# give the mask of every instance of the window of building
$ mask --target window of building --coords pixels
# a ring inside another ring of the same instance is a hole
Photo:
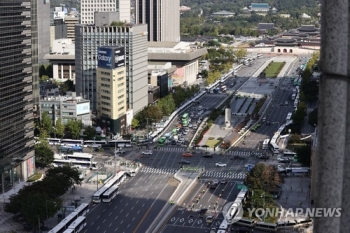
[[[110,106],[110,103],[102,101],[101,100],[102,105]]]
[[[103,84],[102,82],[101,86],[104,87],[110,88],[110,85],[108,84]]]
[[[120,71],[116,74],[120,75],[124,74],[124,71]]]
[[[119,97],[118,95],[118,99],[124,98],[124,95],[120,95]]]
[[[123,107],[121,107],[117,110],[120,111],[124,109],[124,105]]]
[[[125,77],[121,77],[116,80],[120,81],[124,79],[124,78]]]
[[[123,89],[121,89],[117,92],[119,93],[124,92],[124,87]]]
[[[118,87],[124,86],[124,83],[120,83],[119,85],[118,83]]]
[[[122,105],[124,102],[125,101],[120,101],[118,104],[118,105]]]
[[[101,75],[106,75],[110,76],[110,73],[109,72],[101,71]]]
[[[110,79],[108,78],[101,78],[102,81],[110,82]]]

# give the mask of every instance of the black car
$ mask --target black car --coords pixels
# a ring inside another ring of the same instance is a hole
[[[271,157],[267,155],[261,155],[256,157],[259,159],[268,159]]]
[[[172,140],[171,143],[171,145],[176,145],[176,141],[174,140]]]
[[[186,160],[183,160],[179,161],[179,164],[190,164],[190,162]]]
[[[236,155],[232,158],[235,160],[244,160],[245,158],[241,156],[237,155]]]
[[[202,157],[207,158],[212,158],[214,156],[211,154],[205,154],[203,155],[202,156]]]
[[[202,214],[203,215],[204,213],[205,215],[208,210],[209,209],[203,208],[199,210],[199,214]]]

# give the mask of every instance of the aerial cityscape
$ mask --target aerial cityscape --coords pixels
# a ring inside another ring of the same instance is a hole
[[[311,0],[297,1],[197,0],[1,0],[0,5],[0,58],[2,62],[0,71],[0,233],[27,232],[72,233],[178,233],[315,232],[316,218],[339,217],[343,214],[341,206],[320,206],[319,177],[324,161],[319,162],[320,115],[321,104],[322,64],[321,17],[322,7],[320,2]],[[318,207],[332,207],[333,215]]]

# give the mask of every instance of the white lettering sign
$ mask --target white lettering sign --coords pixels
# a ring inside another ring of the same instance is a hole
[[[99,54],[98,55],[98,60],[101,61],[106,61],[110,63],[111,63],[111,61],[112,57]]]

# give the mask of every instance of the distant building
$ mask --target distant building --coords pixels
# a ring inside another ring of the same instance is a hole
[[[68,80],[72,80],[75,84],[75,45],[71,39],[59,39],[53,41],[52,51],[44,56],[45,60],[49,60],[53,67],[53,79],[58,82],[64,82]]]
[[[65,125],[69,120],[81,120],[84,125],[91,125],[90,101],[82,98],[83,97],[77,97],[75,92],[68,92],[67,96],[55,97],[45,97],[40,99],[40,118],[44,112],[47,112],[53,122],[56,123],[57,119],[62,119],[62,121]]]
[[[56,84],[49,81],[41,83],[40,84],[40,96],[41,98],[48,97],[59,97],[59,88]]]
[[[181,6],[180,8],[180,12],[184,12],[192,10],[190,9],[192,8],[185,6]]]
[[[301,18],[305,19],[309,19],[312,17],[308,15],[309,14],[303,13],[301,16]]]
[[[64,20],[67,28],[67,38],[72,39],[73,43],[75,42],[75,24],[76,26],[79,22],[79,18],[73,15],[73,14],[69,14],[71,15],[65,16]]]
[[[159,98],[160,94],[160,88],[157,86],[153,86],[149,84],[148,87],[148,104],[152,104],[156,102]]]
[[[274,28],[274,23],[259,23],[257,29],[259,32],[259,33],[263,34],[267,34],[269,31],[276,30],[275,26]]]
[[[171,62],[172,65],[176,67],[175,71],[171,76],[173,85],[190,85],[196,81],[198,72],[198,62],[199,58],[207,53],[206,48],[197,48],[190,45],[192,44],[185,42],[148,42],[148,62]]]
[[[167,72],[163,71],[153,71],[150,76],[149,78],[150,82],[149,83],[154,86],[158,86],[159,88],[159,98],[162,98],[169,94],[169,75]]]
[[[236,14],[225,10],[221,11],[212,13],[212,16],[219,17],[232,17]]]
[[[54,19],[53,18],[52,23],[50,26],[50,51],[52,51],[53,43],[54,40],[58,39],[67,38],[67,27],[65,23],[63,18],[58,18],[60,19]]]
[[[268,12],[270,9],[270,7],[268,3],[252,3],[250,7],[250,10],[256,12]]]
[[[37,2],[37,7],[38,11],[37,15],[38,31],[38,59],[39,63],[47,63],[44,59],[44,55],[50,52],[50,1],[36,0]]]

